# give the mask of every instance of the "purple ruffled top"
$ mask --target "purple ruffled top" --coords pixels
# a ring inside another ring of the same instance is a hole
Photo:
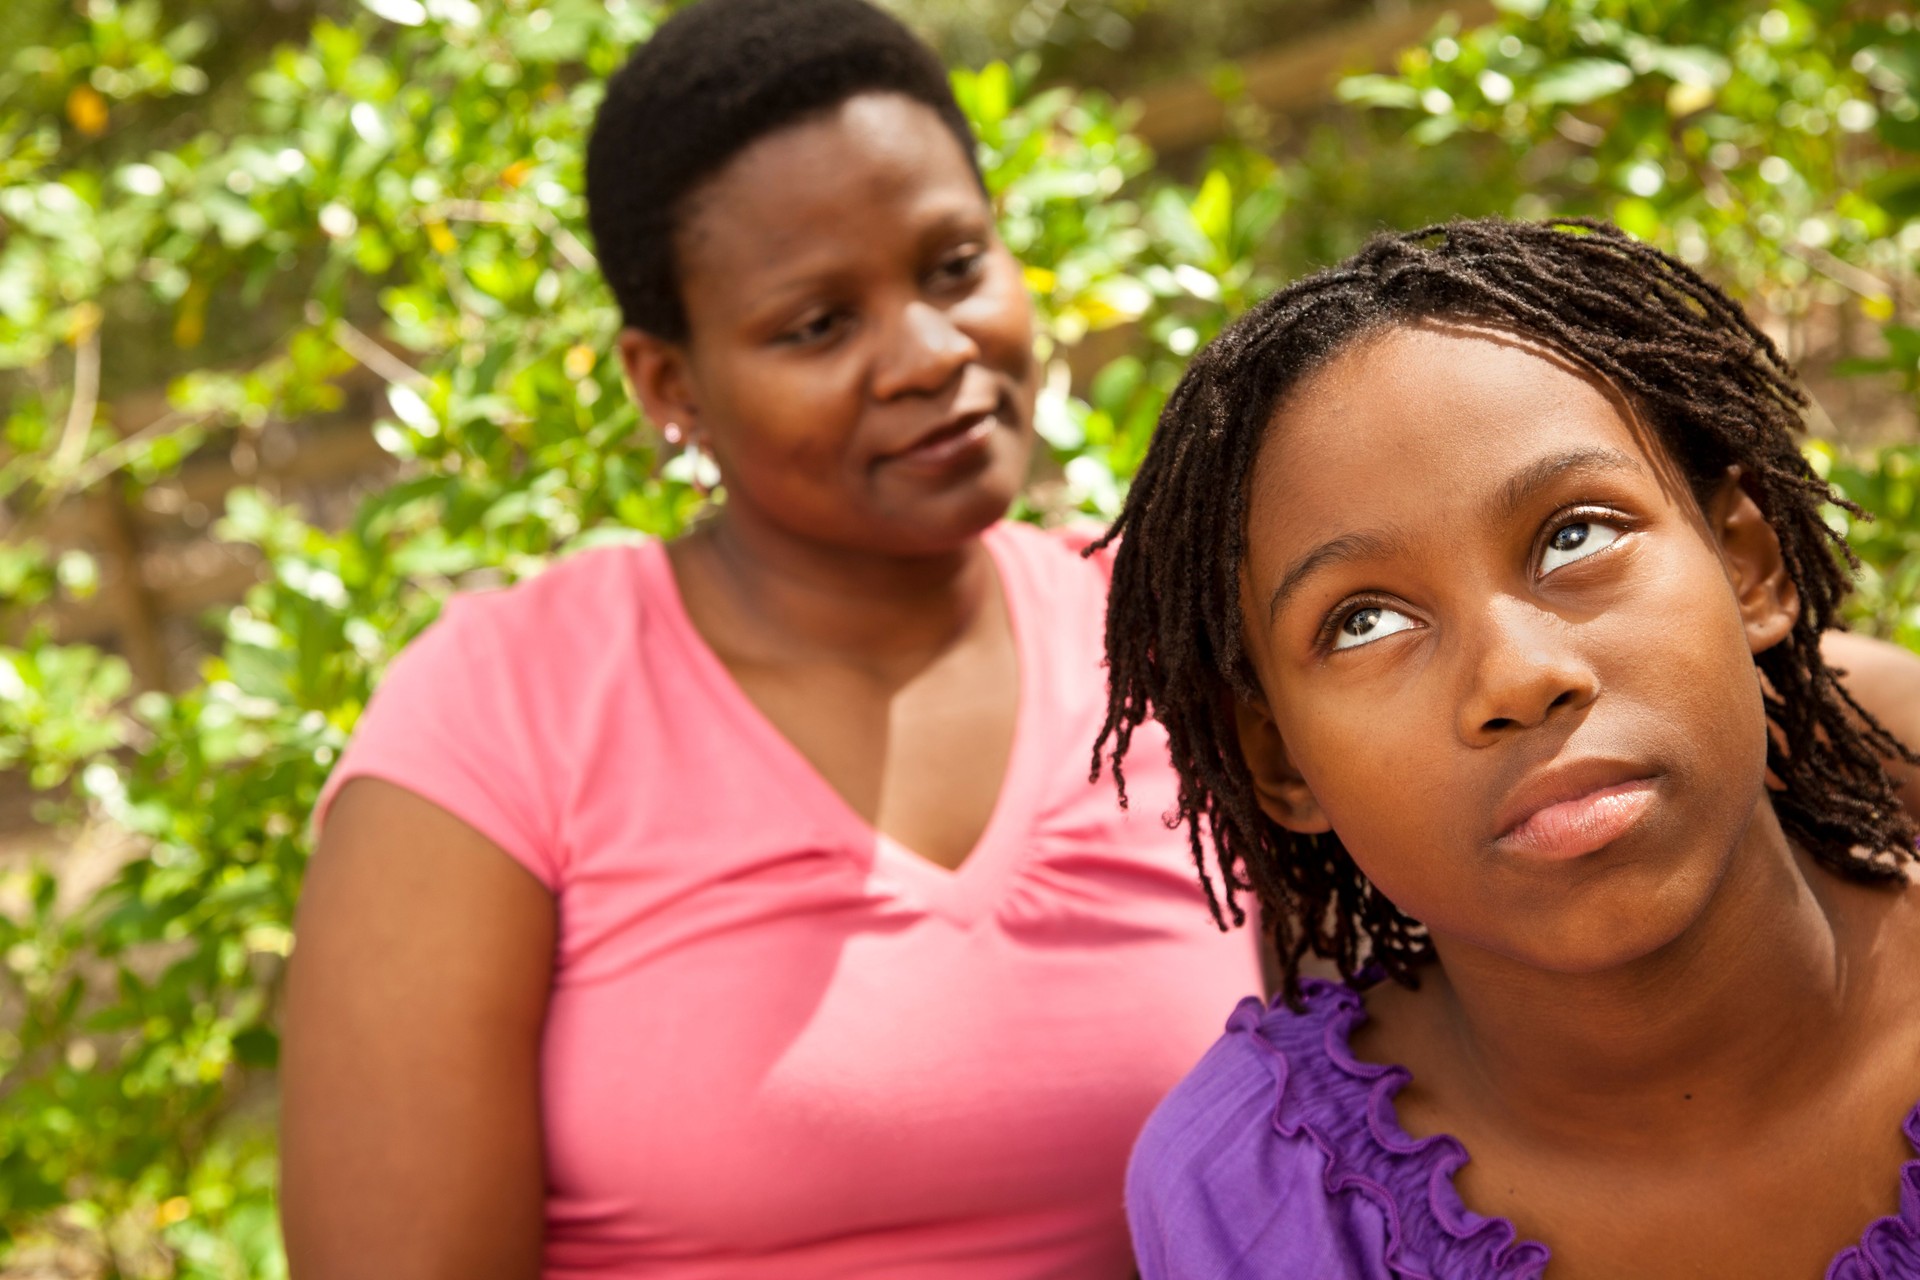
[[[1411,1076],[1404,1068],[1360,1062],[1352,1053],[1349,1036],[1365,1016],[1360,996],[1347,986],[1307,979],[1302,1015],[1249,998],[1236,1007],[1222,1038],[1154,1113],[1136,1145],[1127,1177],[1127,1206],[1142,1280],[1293,1280],[1527,1280],[1541,1276],[1551,1255],[1545,1245],[1520,1239],[1513,1223],[1466,1209],[1453,1186],[1453,1174],[1469,1157],[1459,1141],[1445,1134],[1414,1140],[1398,1124],[1392,1099]],[[1876,1221],[1828,1266],[1827,1280],[1920,1280],[1920,1158],[1902,1167],[1897,1214]],[[1920,1153],[1920,1105],[1903,1125],[1910,1144]]]

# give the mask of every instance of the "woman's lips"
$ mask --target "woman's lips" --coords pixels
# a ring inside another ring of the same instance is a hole
[[[1578,797],[1541,808],[1498,838],[1497,843],[1510,851],[1541,860],[1567,860],[1597,851],[1625,834],[1647,812],[1656,794],[1652,779],[1637,779],[1599,788]]]
[[[987,412],[963,419],[950,428],[934,431],[912,446],[888,457],[887,461],[931,469],[945,466],[984,443],[1000,423],[997,413]]]

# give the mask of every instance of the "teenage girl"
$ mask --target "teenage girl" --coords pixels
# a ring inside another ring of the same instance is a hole
[[[1030,303],[974,164],[974,143],[938,61],[896,22],[856,0],[704,0],[669,19],[609,85],[588,152],[587,189],[599,256],[627,322],[618,347],[649,420],[717,462],[726,501],[681,540],[584,553],[511,590],[459,599],[392,667],[328,785],[290,979],[284,1079],[284,1225],[295,1280],[628,1280],[633,1277],[1117,1280],[1132,1271],[1121,1197],[1126,1154],[1145,1116],[1216,1035],[1220,1012],[1260,983],[1252,945],[1209,920],[1177,836],[1160,823],[1176,781],[1159,744],[1138,756],[1134,815],[1083,764],[1102,715],[1105,569],[1063,538],[1001,520],[1027,475],[1036,380]]]
[[[1820,515],[1833,496],[1794,447],[1806,398],[1775,348],[1726,297],[1685,266],[1601,224],[1477,221],[1392,236],[1263,302],[1201,353],[1173,398],[1122,515],[1108,624],[1114,686],[1105,732],[1116,768],[1150,709],[1169,733],[1196,857],[1205,832],[1216,852],[1218,908],[1240,920],[1239,890],[1255,895],[1286,970],[1283,1001],[1242,1003],[1223,1037],[1148,1123],[1131,1164],[1128,1209],[1145,1278],[1742,1277],[1920,1277],[1920,904],[1909,887],[1916,832],[1883,767],[1906,752],[1838,683],[1820,648],[1847,585],[1843,545]],[[1297,979],[1309,952],[1338,966],[1343,984]]]

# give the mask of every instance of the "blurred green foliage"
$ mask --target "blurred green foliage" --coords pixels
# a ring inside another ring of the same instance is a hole
[[[1920,212],[1920,110],[1915,97],[1920,41],[1904,13],[1829,3],[1654,3],[1647,0],[1501,0],[1507,19],[1469,32],[1444,32],[1401,57],[1398,75],[1352,77],[1341,87],[1344,99],[1400,112],[1411,120],[1408,138],[1419,146],[1442,146],[1462,133],[1496,137],[1527,162],[1513,170],[1510,204],[1517,214],[1597,212],[1694,264],[1712,262],[1716,275],[1784,310],[1806,309],[1817,280],[1847,291],[1873,320],[1892,318],[1892,278],[1909,273],[1920,242],[1912,221]]]
[[[69,894],[49,866],[0,874],[0,1226],[21,1251],[82,1238],[109,1275],[211,1277],[283,1275],[272,1215],[271,1091],[277,998],[313,799],[384,665],[458,586],[511,580],[599,540],[675,533],[703,501],[632,409],[607,346],[617,320],[584,241],[580,148],[604,77],[660,13],[643,0],[367,0],[312,20],[230,80],[200,66],[215,28],[146,0],[88,0],[0,60],[0,497],[11,534],[0,550],[0,767],[27,773],[58,819],[128,834],[129,855],[106,884]],[[1899,12],[1870,19],[1834,4],[1514,3],[1486,29],[1441,28],[1388,75],[1349,78],[1339,107],[1281,156],[1223,142],[1185,183],[1168,180],[1102,94],[1036,86],[1033,62],[955,73],[1008,241],[1024,263],[1042,320],[1044,461],[1021,509],[1031,519],[1113,512],[1182,362],[1225,321],[1288,274],[1349,250],[1370,227],[1489,210],[1606,212],[1784,315],[1841,302],[1886,336],[1848,371],[1911,397],[1920,381],[1920,330],[1906,311],[1920,235],[1914,98],[1920,46]],[[112,486],[133,501],[195,456],[253,440],[271,424],[334,414],[371,381],[396,478],[336,530],[254,488],[234,491],[214,534],[263,566],[244,602],[207,619],[210,652],[190,689],[136,695],[120,658],[54,639],[51,608],[98,590],[99,567],[35,532],[62,503]],[[1911,446],[1858,455],[1822,443],[1814,456],[1846,493],[1887,518],[1854,532],[1866,564],[1858,616],[1882,632],[1920,643],[1920,455]],[[124,354],[133,367],[168,369],[168,415],[124,439],[101,410]],[[205,94],[224,95],[218,127],[188,128]]]

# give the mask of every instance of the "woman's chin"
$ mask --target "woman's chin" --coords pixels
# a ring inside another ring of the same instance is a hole
[[[908,553],[944,551],[974,538],[1005,517],[1026,478],[1026,456],[1023,450],[1018,458],[996,457],[964,482],[916,494],[888,494],[873,523],[877,543]]]

